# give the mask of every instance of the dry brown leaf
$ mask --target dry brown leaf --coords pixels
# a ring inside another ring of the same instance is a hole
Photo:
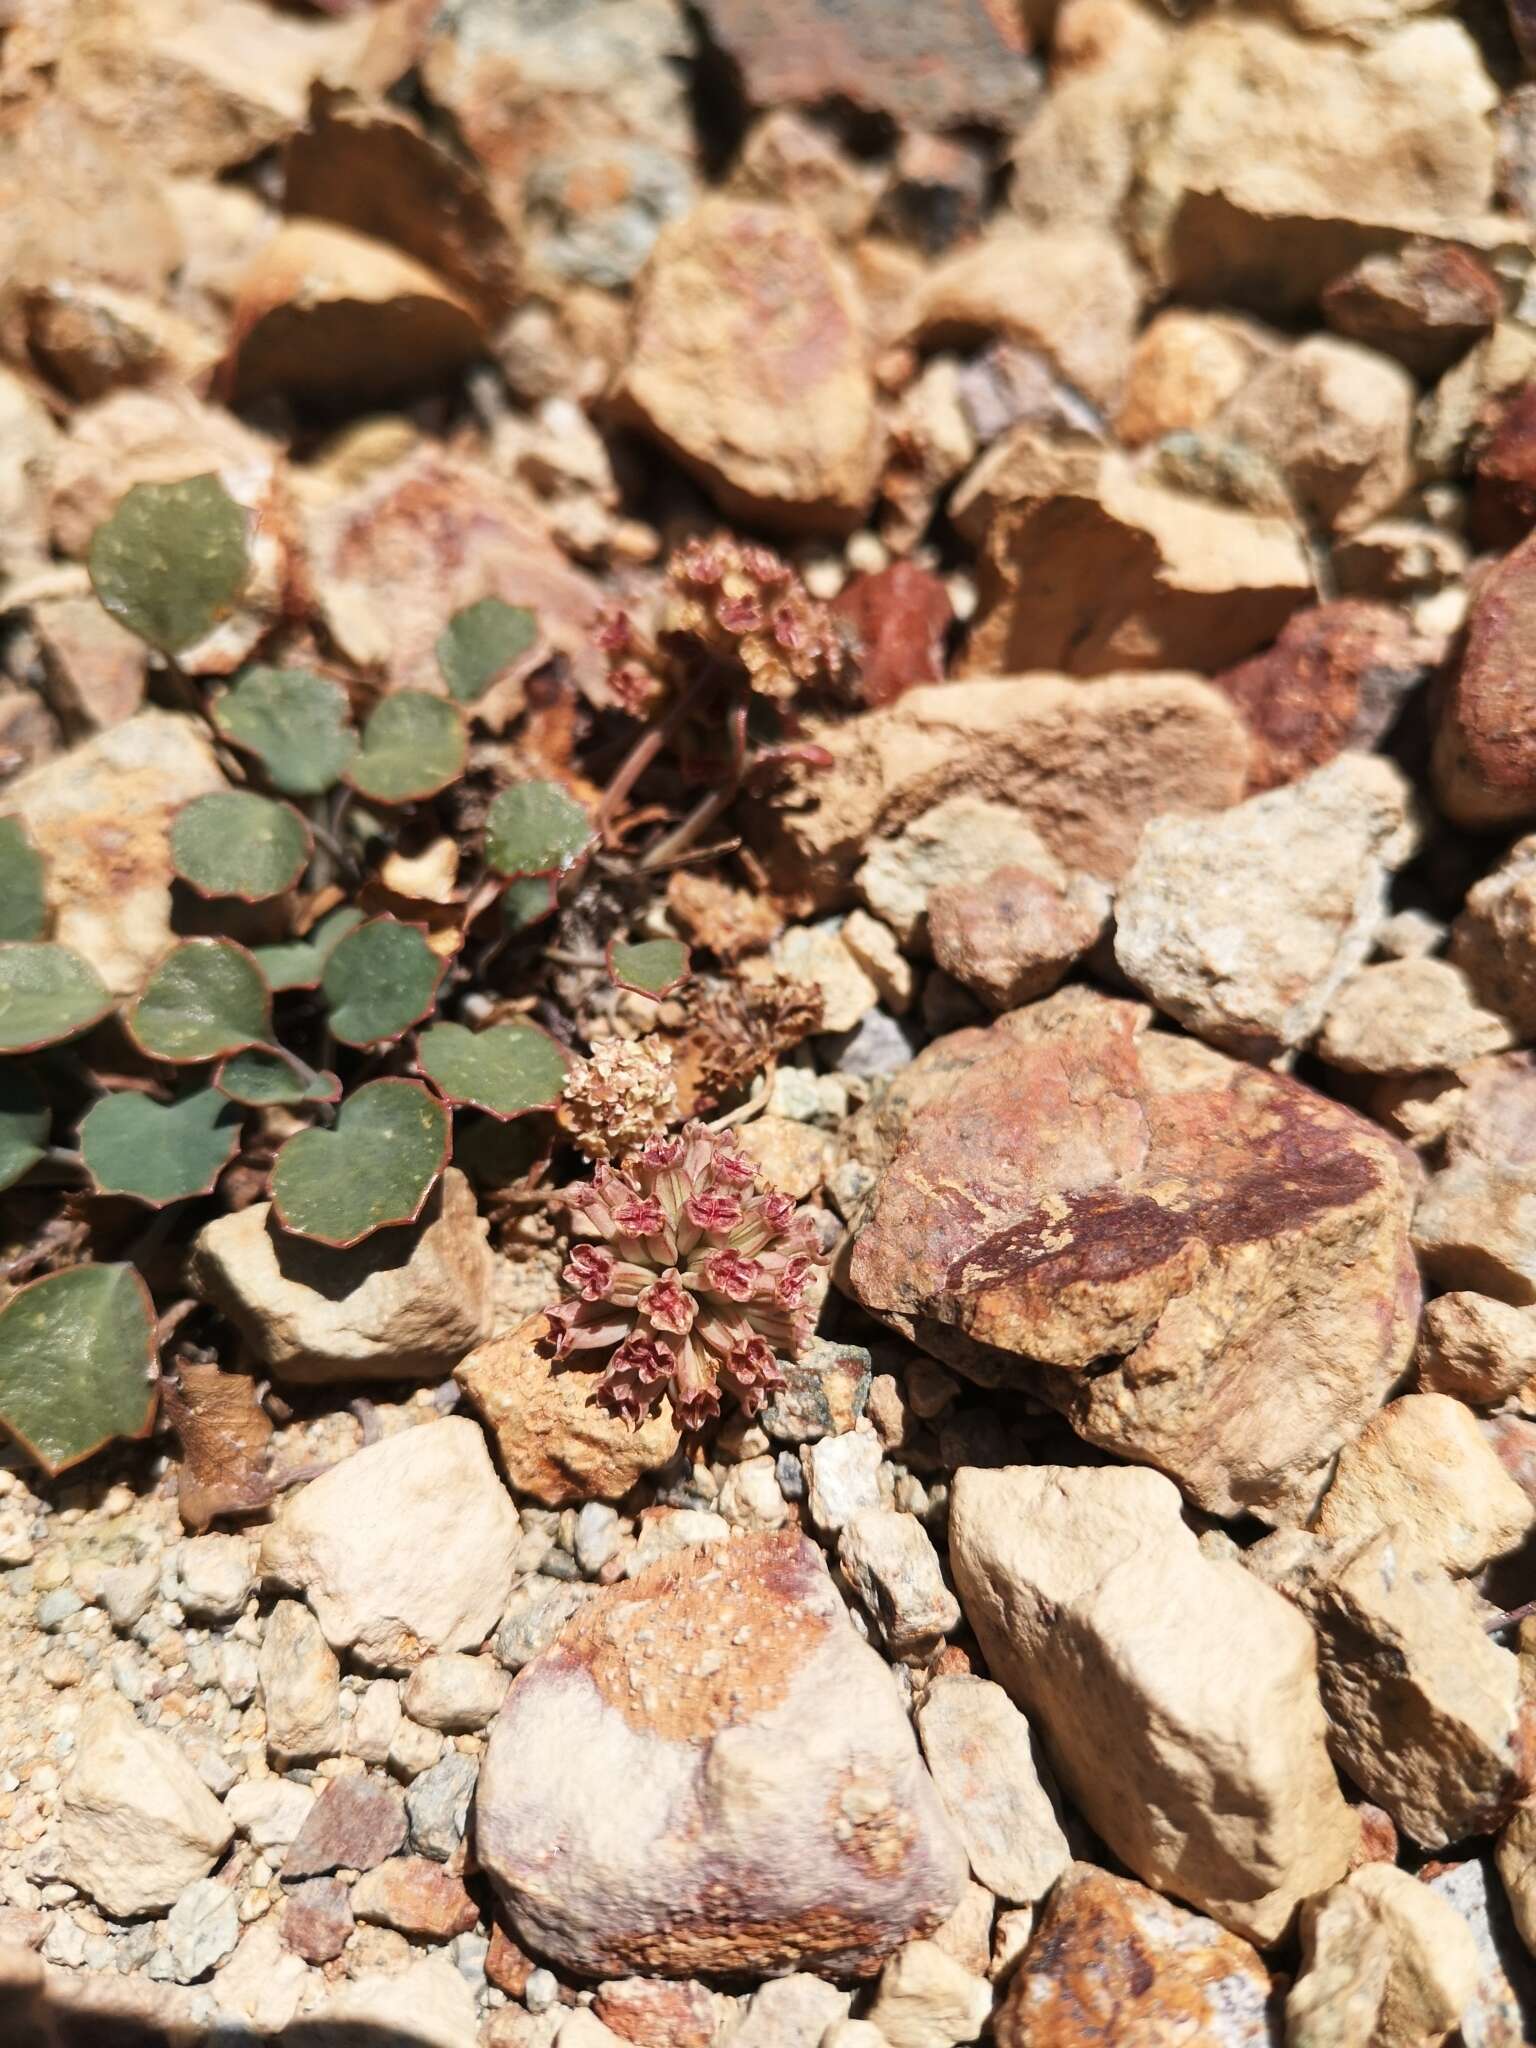
[[[205,1530],[217,1516],[257,1510],[271,1500],[273,1489],[267,1471],[272,1424],[256,1398],[255,1381],[248,1375],[225,1371],[215,1364],[182,1364],[176,1377],[164,1380],[162,1390],[164,1412],[180,1443],[182,1459],[178,1477],[178,1504],[183,1526],[195,1533]]]

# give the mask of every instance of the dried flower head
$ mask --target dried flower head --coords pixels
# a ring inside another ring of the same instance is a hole
[[[775,974],[760,980],[693,984],[683,997],[689,1015],[679,1044],[678,1063],[685,1085],[685,1096],[692,1106],[709,1111],[742,1089],[777,1056],[791,1049],[822,1026],[823,994],[818,986]]]
[[[676,1114],[677,1094],[671,1071],[672,1052],[661,1040],[651,1037],[632,1042],[616,1039],[598,1040],[589,1059],[573,1067],[565,1081],[557,1120],[590,1159],[603,1160],[621,1157],[664,1129]]]
[[[593,1180],[563,1191],[584,1238],[574,1245],[562,1277],[574,1295],[548,1311],[557,1361],[584,1350],[607,1354],[594,1399],[637,1425],[668,1394],[679,1427],[695,1432],[720,1413],[723,1393],[730,1393],[749,1416],[784,1382],[778,1354],[798,1355],[810,1335],[809,1285],[820,1254],[812,1221],[782,1191],[755,1188],[756,1168],[731,1136],[692,1122],[681,1133],[654,1137],[619,1170],[600,1164]]]

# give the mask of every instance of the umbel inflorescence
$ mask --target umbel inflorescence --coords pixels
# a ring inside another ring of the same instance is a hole
[[[594,1394],[600,1404],[638,1424],[667,1395],[680,1428],[695,1432],[719,1414],[724,1395],[732,1395],[749,1416],[784,1382],[778,1354],[797,1355],[810,1333],[807,1296],[820,1254],[812,1220],[782,1191],[755,1188],[756,1166],[729,1135],[691,1122],[682,1132],[655,1136],[619,1167],[599,1165],[593,1179],[563,1191],[583,1240],[574,1246],[562,1276],[575,1295],[548,1311],[556,1360],[587,1350],[609,1353]]]

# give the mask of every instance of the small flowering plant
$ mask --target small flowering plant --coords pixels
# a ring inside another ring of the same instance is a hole
[[[694,1434],[719,1414],[726,1393],[750,1416],[785,1382],[778,1354],[798,1355],[810,1335],[811,1312],[806,1298],[820,1253],[812,1220],[782,1191],[755,1188],[756,1167],[730,1135],[693,1122],[680,1133],[654,1136],[619,1168],[599,1164],[594,1179],[563,1191],[584,1240],[574,1246],[562,1277],[574,1293],[548,1312],[556,1361],[587,1350],[607,1354],[593,1398],[636,1425],[667,1395],[680,1428]]]

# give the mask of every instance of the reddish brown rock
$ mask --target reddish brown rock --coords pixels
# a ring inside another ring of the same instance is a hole
[[[282,1877],[288,1881],[322,1876],[337,1869],[370,1870],[403,1847],[407,1826],[403,1793],[392,1781],[374,1773],[332,1779],[320,1794],[283,1860]]]
[[[713,2048],[718,2026],[714,2000],[702,1984],[688,1980],[673,1982],[655,1978],[631,1977],[600,1984],[591,2009],[611,2032],[638,2048]]]
[[[1360,1118],[1290,1080],[1246,1066],[1191,1041],[1146,1031],[1146,1010],[1072,988],[983,1029],[960,1031],[929,1046],[855,1128],[855,1146],[881,1175],[846,1269],[852,1294],[919,1345],[984,1384],[1028,1388],[1053,1402],[1088,1440],[1170,1473],[1197,1505],[1222,1516],[1251,1511],[1280,1522],[1304,1518],[1315,1505],[1336,1451],[1354,1436],[1409,1361],[1420,1294],[1406,1232],[1410,1195],[1395,1146]]]
[[[998,2048],[1075,2048],[1075,2044],[1113,2041],[1117,2048],[1171,2048],[1174,2042],[1198,2043],[1200,2048],[1269,2048],[1276,2038],[1268,2015],[1272,1981],[1258,1953],[1239,1937],[1142,1886],[1087,1863],[1075,1863],[1059,1880],[1038,1920],[1028,1949],[1012,1976],[995,2024]]]
[[[335,1878],[315,1878],[295,1886],[286,1899],[281,1916],[281,1933],[284,1946],[310,1963],[323,1965],[341,1954],[355,1927],[355,1918],[346,1887]]]
[[[489,1982],[512,1998],[521,1999],[529,1977],[537,1966],[532,1959],[506,1932],[499,1920],[492,1920],[486,1972]]]
[[[855,643],[860,673],[859,698],[866,707],[874,708],[890,703],[916,685],[940,681],[944,671],[944,638],[953,615],[948,594],[940,578],[911,561],[898,561],[879,571],[853,578],[833,602],[834,615],[846,622]]]
[[[593,1375],[578,1369],[557,1370],[540,1348],[549,1331],[545,1318],[538,1315],[507,1335],[480,1346],[459,1364],[455,1375],[494,1436],[504,1470],[514,1489],[550,1506],[567,1506],[594,1499],[621,1500],[641,1478],[666,1466],[678,1451],[679,1433],[666,1404],[636,1428],[592,1402]]]
[[[1444,705],[1434,744],[1433,767],[1436,792],[1441,808],[1456,825],[1477,829],[1509,825],[1536,814],[1536,537],[1523,540],[1476,588],[1458,669]]]
[[[1214,678],[1241,712],[1253,736],[1247,789],[1252,793],[1292,781],[1348,748],[1371,749],[1393,724],[1406,693],[1426,678],[1426,664],[1409,618],[1392,607],[1354,598],[1314,606],[1289,618],[1272,648]]]
[[[941,130],[977,123],[1012,129],[1037,97],[1019,15],[981,0],[952,0],[943,7],[894,10],[876,0],[787,0],[769,13],[753,0],[706,0],[702,10],[715,40],[737,65],[749,100],[762,107],[845,99],[862,108],[887,114],[903,126]]]
[[[817,1549],[795,1532],[746,1536],[665,1557],[583,1605],[552,1648],[522,1670],[491,1733],[475,1796],[476,1853],[500,1892],[517,1938],[553,1963],[587,1976],[817,1973],[867,1977],[902,1943],[933,1931],[960,1902],[967,1863],[919,1757],[908,1717],[888,1667],[855,1630]]]
[[[1452,244],[1414,238],[1397,249],[1370,254],[1334,280],[1321,294],[1320,304],[1325,320],[1335,331],[1393,356],[1423,380],[1436,377],[1496,322],[1504,306],[1498,279],[1478,256]]]
[[[441,1863],[421,1856],[392,1857],[364,1872],[351,1890],[351,1908],[358,1919],[390,1927],[414,1937],[443,1942],[476,1926],[480,1911],[460,1880]]]
[[[1509,399],[1476,456],[1476,479],[1472,507],[1472,532],[1479,545],[1493,549],[1509,548],[1524,540],[1536,524],[1536,384],[1526,384]]]
[[[863,309],[855,288],[814,220],[779,206],[748,204],[717,195],[662,231],[637,287],[633,349],[616,398],[621,415],[653,436],[698,477],[727,514],[839,531],[854,525],[870,501],[877,481],[882,437],[867,360]]]
[[[1104,885],[1091,876],[1048,873],[1010,865],[977,880],[950,883],[933,890],[928,903],[929,934],[936,964],[995,1010],[1003,1011],[1048,993],[1102,934],[1108,917],[1109,895]]]

